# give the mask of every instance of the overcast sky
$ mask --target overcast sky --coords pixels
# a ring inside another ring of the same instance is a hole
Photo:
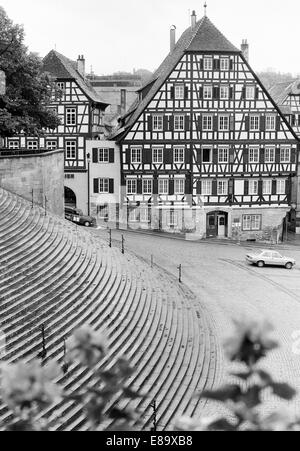
[[[195,8],[199,19],[204,15],[203,0],[47,0],[0,0],[0,3],[13,21],[24,25],[26,34],[26,43],[31,51],[36,51],[43,57],[53,48],[74,60],[80,54],[84,54],[87,61],[87,72],[92,65],[94,72],[100,75],[122,70],[130,71],[141,68],[155,70],[169,51],[169,30],[171,25],[177,25],[177,38],[190,25],[189,14]],[[300,73],[300,47],[299,42],[300,20],[300,0],[207,0],[207,14],[210,19],[234,45],[240,47],[242,39],[247,38],[250,44],[250,63],[256,71],[272,68],[282,72]]]

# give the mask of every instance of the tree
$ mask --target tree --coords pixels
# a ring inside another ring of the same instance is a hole
[[[60,122],[55,112],[51,111],[48,107],[50,103],[54,87],[54,83],[48,75],[42,73],[42,61],[35,53],[29,53],[24,44],[24,30],[22,26],[16,25],[10,20],[2,7],[0,7],[0,40],[8,43],[0,52],[0,70],[4,71],[6,75],[6,94],[0,97],[0,135],[3,137],[12,136],[21,132],[26,135],[35,136],[44,133],[46,129],[54,129],[58,126]]]

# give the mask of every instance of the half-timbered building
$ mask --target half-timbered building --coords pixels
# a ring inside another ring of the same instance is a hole
[[[191,24],[176,44],[175,29],[171,29],[171,50],[148,84],[141,90],[139,100],[122,119],[121,126],[113,137],[120,143],[121,155],[123,221],[133,228],[148,228],[182,232],[198,237],[238,237],[242,239],[278,239],[282,230],[282,224],[290,207],[291,182],[295,176],[299,146],[298,138],[282,113],[251,68],[243,52],[230,43],[205,15],[199,22],[194,11]]]

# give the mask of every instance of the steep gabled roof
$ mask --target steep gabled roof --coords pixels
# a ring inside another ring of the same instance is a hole
[[[152,87],[146,95],[135,108],[130,116],[128,114],[125,126],[126,130],[131,127],[139,117],[147,106],[153,97],[167,79],[170,74],[183,57],[186,52],[193,51],[197,51],[241,53],[241,51],[231,44],[223,35],[212,23],[206,15],[201,20],[197,22],[194,28],[190,27],[185,31],[177,42],[174,49],[165,59],[158,69],[154,73],[152,78],[143,86],[142,90],[153,83]],[[117,137],[118,133],[117,131],[113,137]],[[122,128],[122,134],[124,131]]]
[[[292,80],[294,81],[281,82],[276,84],[270,88],[269,92],[275,102],[279,105],[283,104],[287,97],[291,94],[300,94],[300,80]]]
[[[51,50],[48,54],[43,60],[43,71],[49,73],[58,79],[74,79],[82,90],[93,102],[102,104],[104,107],[110,105],[102,99],[90,84],[88,80],[83,77],[77,69],[77,63],[69,59],[55,50]]]

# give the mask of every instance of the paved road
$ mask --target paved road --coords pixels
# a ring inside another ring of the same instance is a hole
[[[265,362],[265,366],[272,371],[273,375],[279,380],[287,382],[300,389],[300,348],[292,334],[298,333],[300,338],[300,248],[294,247],[283,252],[287,256],[292,255],[299,263],[298,267],[290,271],[283,268],[258,268],[250,266],[245,262],[245,254],[250,250],[234,244],[222,245],[207,242],[203,243],[187,242],[126,232],[122,232],[126,238],[125,247],[150,261],[153,254],[154,262],[174,274],[178,274],[177,266],[182,263],[183,271],[183,282],[189,286],[198,296],[200,302],[215,325],[215,331],[221,343],[232,330],[232,319],[244,317],[259,320],[266,318],[275,326],[275,335],[281,346],[279,350],[274,351]],[[289,405],[289,409],[300,416],[300,397]],[[268,410],[278,406],[277,401],[270,397],[267,401]],[[119,244],[121,232],[113,231],[114,246]],[[100,230],[93,232],[102,237],[107,237],[107,230]],[[220,378],[224,381],[227,368],[223,365],[223,372]]]

